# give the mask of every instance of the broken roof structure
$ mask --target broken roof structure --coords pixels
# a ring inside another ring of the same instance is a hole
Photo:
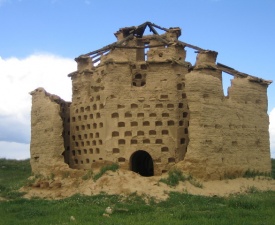
[[[177,167],[185,172],[202,179],[220,179],[226,176],[238,176],[249,170],[267,172],[271,170],[267,107],[267,87],[272,82],[240,72],[232,68],[216,62],[217,52],[205,49],[180,41],[181,29],[177,27],[166,29],[150,22],[146,22],[138,26],[121,28],[115,34],[117,41],[100,49],[81,55],[75,59],[78,65],[78,70],[68,75],[72,80],[72,102],[66,102],[54,95],[49,94],[42,87],[31,92],[33,101],[32,110],[31,163],[33,172],[46,174],[71,168],[78,169],[89,169],[116,162],[122,168],[131,170],[143,176],[161,175],[173,167]],[[232,75],[231,86],[226,97],[223,93],[222,80],[222,71]],[[198,54],[195,65],[185,61],[186,47],[194,49]],[[147,27],[151,31],[152,35],[143,35]],[[158,30],[165,32],[159,35]]]

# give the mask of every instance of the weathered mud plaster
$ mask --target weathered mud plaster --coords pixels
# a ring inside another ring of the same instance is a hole
[[[49,94],[42,88],[38,88],[31,93],[32,97],[31,126],[31,144],[30,148],[31,152],[31,166],[34,174],[40,174],[46,176],[53,173],[67,169],[69,166],[63,162],[67,160],[67,155],[65,155],[66,147],[69,148],[69,138],[68,133],[69,131],[67,122],[69,118],[69,107],[70,103],[66,102],[58,97],[59,96]]]
[[[225,176],[241,175],[249,169],[261,172],[270,172],[271,167],[269,142],[267,106],[267,87],[271,82],[242,73],[224,65],[216,63],[217,52],[207,50],[179,41],[178,37],[182,34],[180,28],[163,28],[149,22],[139,26],[122,28],[116,33],[117,41],[98,50],[80,56],[76,59],[78,70],[68,75],[72,80],[72,103],[68,103],[40,88],[33,92],[31,156],[33,172],[49,171],[54,167],[64,167],[68,164],[70,168],[81,169],[89,169],[113,162],[118,163],[121,168],[132,170],[144,176],[160,175],[175,166],[196,177],[206,179],[219,179]],[[232,75],[232,83],[228,96],[224,96],[222,86],[222,71]],[[186,54],[185,47],[193,48],[198,51],[197,60],[194,66],[185,61]],[[151,29],[152,35],[142,35],[147,26]],[[156,28],[165,31],[162,35],[157,34]]]

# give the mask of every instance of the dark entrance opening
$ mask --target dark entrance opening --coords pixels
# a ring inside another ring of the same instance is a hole
[[[152,157],[151,158],[150,154],[145,151],[141,150],[137,151],[131,156],[131,167],[132,171],[133,171],[140,174],[142,176],[147,176],[145,177],[153,176],[154,174],[154,169]]]

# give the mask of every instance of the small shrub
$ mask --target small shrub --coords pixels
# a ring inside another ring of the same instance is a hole
[[[259,188],[258,190],[255,186],[249,186],[248,188],[247,186],[246,193],[255,193],[259,192]]]
[[[100,177],[108,171],[112,171],[115,172],[118,168],[119,170],[119,165],[114,163],[110,165],[107,165],[101,168],[99,172],[100,173],[95,174],[93,178],[94,181],[98,180]]]
[[[160,182],[162,182],[168,185],[173,187],[178,185],[180,181],[184,181],[188,179],[183,175],[182,171],[181,171],[177,169],[174,169],[168,172],[168,176],[169,177],[160,179]]]
[[[201,188],[203,188],[203,184],[198,181],[190,176],[188,180],[190,184],[191,184],[196,187]]]
[[[260,171],[252,170],[248,170],[244,173],[243,177],[246,178],[255,178],[257,176],[261,176],[270,177],[271,175],[270,173],[258,172]]]
[[[62,173],[62,179],[65,179],[69,177],[70,176],[70,172],[66,171]]]
[[[88,170],[86,174],[82,176],[83,181],[84,180],[87,180],[92,178],[93,172],[92,170]]]

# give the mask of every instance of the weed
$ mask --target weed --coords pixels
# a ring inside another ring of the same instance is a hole
[[[201,188],[203,188],[203,184],[198,181],[190,176],[188,180],[190,184],[191,184],[196,187]]]
[[[248,193],[255,193],[259,192],[259,188],[258,190],[255,186],[251,186],[247,187],[247,188],[245,192]]]
[[[261,176],[270,177],[271,175],[270,173],[258,172],[260,171],[252,170],[248,170],[244,173],[243,177],[246,178],[255,178],[257,176]]]
[[[99,172],[93,176],[93,180],[95,181],[97,180],[104,174],[108,171],[112,171],[115,172],[118,168],[119,170],[119,165],[114,163],[110,165],[107,165],[101,168]]]
[[[85,180],[91,179],[93,175],[93,171],[92,170],[88,170],[86,174],[82,176],[82,179]]]
[[[168,176],[167,178],[163,178],[159,180],[159,181],[164,183],[172,187],[174,187],[178,185],[181,180],[183,182],[188,179],[183,175],[182,171],[181,171],[177,169],[173,169],[168,172]]]
[[[68,171],[66,171],[62,173],[62,179],[65,179],[69,177],[70,176],[70,172]]]

